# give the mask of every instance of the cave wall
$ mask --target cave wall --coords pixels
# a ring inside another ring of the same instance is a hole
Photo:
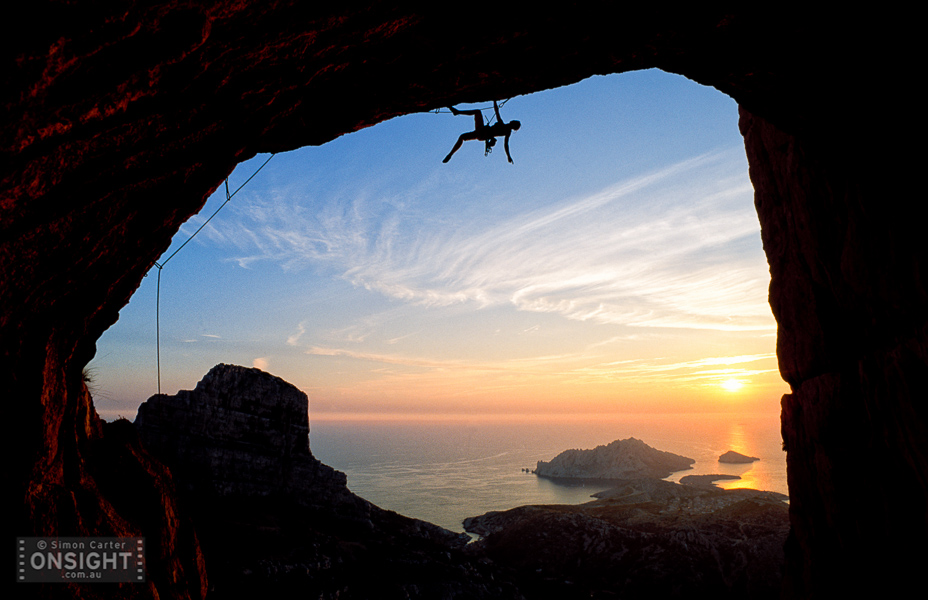
[[[30,2],[9,36],[0,62],[0,349],[0,377],[6,382],[8,415],[18,431],[6,441],[6,493],[23,509],[12,518],[16,535],[106,533],[142,527],[116,510],[97,510],[106,503],[91,447],[103,437],[80,374],[100,334],[109,326],[183,221],[196,212],[236,164],[260,152],[283,151],[326,141],[398,115],[464,102],[509,97],[575,82],[592,75],[658,67],[715,87],[738,101],[771,276],[770,302],[779,325],[778,354],[782,373],[793,389],[783,400],[783,434],[788,455],[793,531],[789,548],[789,583],[796,596],[814,595],[836,584],[842,565],[859,564],[862,574],[903,576],[913,554],[894,549],[912,541],[926,548],[926,323],[925,254],[909,198],[916,197],[915,166],[897,143],[918,128],[903,117],[914,45],[913,18],[875,13],[810,14],[781,9],[618,7],[567,1],[547,13],[501,6],[452,12],[436,5],[413,2],[350,2],[328,5],[295,1],[99,2]],[[186,593],[157,582],[163,596],[201,595],[201,578]]]
[[[781,427],[787,463],[792,529],[787,548],[787,588],[794,597],[834,597],[844,595],[903,595],[928,559],[925,547],[928,531],[928,356],[924,236],[905,187],[884,179],[908,163],[906,157],[879,156],[865,145],[852,148],[862,156],[848,156],[816,140],[791,135],[742,109],[740,118],[771,277],[769,301],[778,323],[777,355],[781,374],[792,389],[782,400]]]

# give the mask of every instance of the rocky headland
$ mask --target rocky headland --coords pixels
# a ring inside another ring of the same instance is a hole
[[[719,456],[718,462],[730,464],[746,464],[761,460],[757,457],[752,457],[730,450]]]
[[[375,599],[386,598],[522,598],[515,587],[494,571],[491,565],[462,552],[470,537],[378,507],[350,492],[345,475],[323,464],[310,453],[307,395],[283,380],[257,369],[221,364],[213,368],[193,390],[154,396],[141,405],[134,425],[143,446],[169,468],[184,510],[189,511],[202,547],[211,599],[275,597]]]
[[[642,478],[653,478],[662,479],[677,471],[690,469],[695,460],[668,452],[658,450],[635,438],[622,439],[588,450],[573,449],[564,451],[550,461],[539,461],[534,473],[539,476],[553,479],[574,480],[624,480]]]
[[[686,485],[650,478],[624,481],[612,489],[594,495],[596,500],[580,505],[526,506],[465,519],[465,529],[481,537],[468,550],[483,553],[497,564],[513,570],[526,597],[553,598],[618,598],[629,599],[678,598],[779,598],[784,560],[784,546],[789,530],[789,515],[783,494],[742,489],[726,491],[711,487]]]

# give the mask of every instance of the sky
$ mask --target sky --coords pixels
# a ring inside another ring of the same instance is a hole
[[[679,76],[650,70],[589,79],[571,86],[510,99],[501,109],[503,120],[521,120],[509,143],[515,164],[508,164],[501,143],[485,158],[482,142],[466,142],[447,165],[440,162],[460,134],[473,128],[472,118],[443,112],[406,115],[318,146],[277,155],[162,269],[160,295],[161,388],[165,394],[191,388],[218,362],[258,367],[291,382],[309,395],[312,419],[523,418],[587,419],[634,413],[776,412],[788,387],[779,376],[775,357],[776,325],[767,302],[769,279],[734,100]],[[156,316],[157,269],[151,271],[112,327],[100,339],[90,367],[95,404],[103,418],[134,418],[138,405],[157,391]],[[226,199],[222,189],[182,227],[161,262],[179,248]],[[270,155],[260,155],[238,166],[228,181],[231,191],[241,186]]]

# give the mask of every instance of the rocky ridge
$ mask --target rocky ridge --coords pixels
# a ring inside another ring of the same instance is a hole
[[[596,500],[577,506],[561,505],[525,506],[465,519],[465,530],[482,537],[472,545],[498,564],[514,569],[526,594],[541,593],[539,597],[648,599],[657,598],[779,598],[784,558],[783,548],[789,531],[788,507],[782,494],[743,489],[726,491],[711,487],[689,486],[656,479],[635,479],[621,482],[617,487],[594,495]]]

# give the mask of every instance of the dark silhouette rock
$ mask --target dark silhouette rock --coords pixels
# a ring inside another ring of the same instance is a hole
[[[638,599],[663,598],[780,598],[785,542],[789,528],[788,509],[781,494],[751,490],[727,490],[690,486],[654,479],[624,481],[619,487],[594,495],[598,500],[580,505],[526,506],[465,519],[465,529],[482,537],[471,550],[484,552],[497,563],[514,569],[525,595],[552,598],[617,598]]]
[[[182,390],[175,395],[156,395],[140,405],[135,423],[144,445],[169,466],[180,484],[196,493],[220,496],[250,496],[285,495],[305,504],[320,503],[313,498],[325,490],[347,490],[345,476],[322,464],[311,455],[309,443],[308,400],[305,394],[284,380],[259,370],[233,365],[220,364],[212,368],[192,391]]]
[[[719,457],[718,462],[723,463],[739,464],[750,463],[760,460],[759,458],[747,456],[731,450],[726,452]]]
[[[788,553],[788,590],[798,596],[881,592],[894,580],[904,589],[928,558],[928,402],[928,255],[917,210],[923,187],[910,140],[922,137],[918,118],[901,116],[917,104],[908,81],[918,72],[915,22],[892,10],[796,11],[787,6],[745,6],[725,11],[697,4],[669,9],[656,3],[600,7],[563,2],[555,12],[496,5],[490,19],[478,11],[449,12],[443,5],[374,2],[351,6],[278,0],[256,3],[195,3],[24,3],[0,61],[0,374],[16,434],[7,443],[10,522],[19,535],[66,535],[117,530],[124,522],[92,489],[99,471],[87,449],[89,419],[81,370],[94,354],[94,345],[178,230],[237,163],[257,154],[320,143],[393,117],[463,102],[503,98],[569,84],[593,75],[656,67],[713,87],[736,99],[771,276],[770,303],[777,322],[780,371],[792,389],[782,400],[793,530]],[[882,473],[860,494],[860,473]]]
[[[191,511],[201,538],[210,579],[210,598],[298,597],[329,598],[444,597],[491,598],[520,598],[516,588],[498,577],[491,579],[491,570],[461,552],[470,537],[379,508],[349,491],[345,475],[318,461],[310,451],[307,395],[282,379],[254,368],[221,364],[211,369],[194,390],[154,396],[141,405],[135,425],[145,446],[170,468],[184,504]]]
[[[928,303],[922,275],[928,246],[914,247],[921,221],[906,215],[899,202],[917,192],[892,184],[880,192],[877,173],[909,172],[906,157],[868,153],[850,157],[825,140],[793,135],[742,109],[740,125],[745,141],[765,249],[771,273],[770,304],[778,323],[777,352],[781,374],[793,390],[782,398],[782,434],[787,463],[792,530],[787,555],[787,590],[798,596],[903,593],[928,556],[928,479],[928,402]],[[861,494],[860,474],[879,472],[880,481]]]
[[[187,598],[203,598],[208,592],[208,582],[205,560],[192,515],[181,507],[173,478],[169,470],[143,447],[135,429],[129,421],[122,419],[115,422],[103,424],[104,435],[94,442],[90,453],[94,479],[113,516],[139,527],[139,532],[123,531],[112,535],[143,535],[146,539],[146,568],[151,587],[160,590],[167,590],[170,597]],[[137,585],[126,585],[127,597],[139,595]],[[87,597],[87,589],[73,590],[74,597]],[[109,593],[102,597],[113,597],[118,595]]]
[[[668,452],[658,450],[635,438],[628,438],[587,450],[565,450],[550,461],[538,461],[535,474],[539,476],[556,479],[602,480],[648,478],[664,478],[676,471],[690,469],[695,460]]]

